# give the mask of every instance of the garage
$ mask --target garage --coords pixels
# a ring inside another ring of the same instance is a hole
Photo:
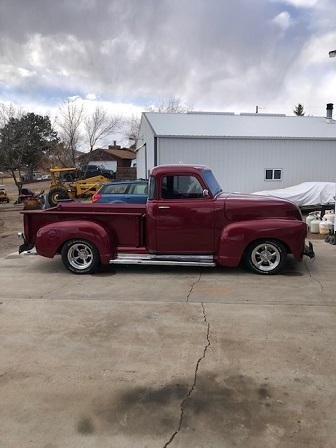
[[[336,122],[332,117],[333,104],[328,104],[326,117],[296,116],[289,116],[277,114],[243,114],[207,112],[170,113],[146,112],[142,113],[137,150],[137,178],[146,178],[150,169],[156,165],[169,164],[200,164],[209,166],[214,172],[224,191],[250,192],[283,188],[308,181],[322,181],[331,182],[335,180],[334,168],[336,164]]]

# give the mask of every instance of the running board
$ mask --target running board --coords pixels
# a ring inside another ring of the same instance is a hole
[[[163,255],[141,254],[119,254],[118,257],[109,261],[110,264],[155,265],[187,266],[208,267],[214,267],[215,265],[213,256],[203,255]]]

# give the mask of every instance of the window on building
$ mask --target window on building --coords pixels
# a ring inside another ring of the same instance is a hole
[[[203,198],[203,189],[197,178],[194,176],[190,176],[177,175],[173,176],[166,176],[162,178],[161,193],[161,197],[164,199],[180,199]]]
[[[274,181],[281,180],[282,180],[282,169],[265,169],[265,180],[270,180],[268,181],[276,180]]]

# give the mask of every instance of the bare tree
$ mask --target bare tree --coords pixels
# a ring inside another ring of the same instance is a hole
[[[130,146],[136,146],[138,138],[138,136],[140,125],[140,116],[134,115],[132,115],[132,116],[126,119],[124,124],[125,126],[125,130],[124,135],[128,138]]]
[[[79,142],[81,138],[81,128],[83,121],[84,116],[83,112],[83,105],[78,103],[77,100],[72,100],[74,101],[67,100],[60,109],[60,117],[57,121],[57,124],[60,130],[59,134],[63,143],[65,148],[65,152],[69,152],[69,157],[74,167],[76,163],[76,151],[78,147]]]
[[[146,112],[176,113],[187,113],[188,111],[192,111],[193,107],[182,103],[181,98],[173,97],[168,98],[163,98],[158,105],[150,106],[146,107]],[[132,145],[136,145],[137,143],[140,125],[140,117],[135,115],[134,115],[125,121],[125,130],[124,134]]]
[[[94,112],[90,115],[86,116],[84,122],[84,126],[87,139],[89,144],[90,154],[94,149],[97,144],[113,133],[117,131],[120,127],[121,121],[121,117],[114,115],[110,115],[101,107],[97,106]]]
[[[23,114],[23,112],[21,108],[17,107],[12,103],[7,104],[5,103],[0,103],[0,129],[4,127],[9,121],[12,118],[20,118]]]
[[[49,159],[52,167],[53,166],[69,167],[73,165],[72,155],[71,154],[68,147],[62,142],[59,142],[55,147],[55,148],[52,154],[50,154]]]
[[[174,97],[168,97],[170,98],[165,98],[161,100],[160,104],[157,106],[151,106],[147,108],[147,111],[152,112],[157,112],[178,113],[185,113],[192,110],[193,108],[183,103],[182,102],[180,98]]]

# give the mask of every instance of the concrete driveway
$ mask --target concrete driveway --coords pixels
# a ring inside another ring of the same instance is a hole
[[[0,259],[0,447],[89,448],[238,447],[334,448],[336,438],[336,355],[335,287],[336,283],[336,248],[319,241],[315,243],[317,260],[299,265],[290,259],[284,276],[262,277],[237,270],[204,268],[200,270],[181,268],[112,267],[94,276],[76,276],[65,271],[59,259],[49,260],[36,257],[20,257]]]

